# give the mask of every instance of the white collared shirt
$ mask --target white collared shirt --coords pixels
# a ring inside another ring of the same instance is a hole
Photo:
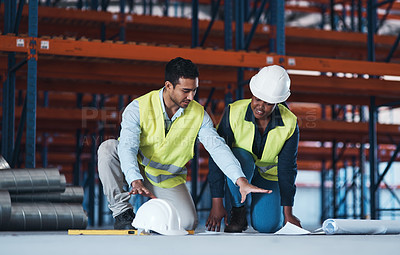
[[[141,130],[140,127],[140,121],[139,102],[136,99],[127,106],[122,115],[120,138],[118,148],[118,152],[121,168],[125,176],[126,181],[130,186],[133,180],[143,179],[138,166],[137,155],[139,147]],[[245,177],[241,169],[240,164],[224,141],[224,139],[219,136],[214,127],[211,118],[205,110],[203,121],[198,134],[198,139],[204,146],[223,173],[235,183],[238,178]],[[184,113],[185,108],[179,108],[170,120],[167,113],[166,114],[163,98],[163,89],[159,93],[165,122],[165,126],[169,131],[169,128],[176,119]]]

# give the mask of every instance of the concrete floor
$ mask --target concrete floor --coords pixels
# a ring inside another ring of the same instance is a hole
[[[176,255],[207,254],[230,255],[234,254],[247,255],[275,254],[284,255],[288,254],[295,255],[338,255],[351,254],[360,255],[399,254],[400,248],[400,235],[312,235],[290,236],[279,236],[271,234],[248,233],[238,234],[214,234],[196,233],[195,235],[181,236],[163,236],[159,235],[141,236],[80,236],[68,235],[66,230],[56,232],[0,232],[0,255],[62,255],[93,254],[97,255],[126,254],[150,254],[165,255],[172,254]]]

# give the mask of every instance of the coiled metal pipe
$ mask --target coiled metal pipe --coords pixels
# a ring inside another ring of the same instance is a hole
[[[7,161],[0,155],[0,169],[9,169],[10,167]]]
[[[0,189],[8,190],[11,193],[19,194],[22,193],[51,192],[63,192],[65,189],[66,181],[64,175],[60,175],[58,168],[38,168],[36,169],[4,169],[0,171]]]
[[[87,226],[87,217],[80,204],[54,203],[11,203],[11,215],[7,225],[3,224],[2,230],[19,231],[42,230],[56,230],[79,229],[85,229]]]
[[[6,225],[7,225],[11,215],[11,200],[8,191],[0,190],[0,229],[4,228],[2,227]]]
[[[61,193],[60,192],[38,193],[15,194],[10,194],[12,202],[53,202],[76,203],[83,203],[84,193],[83,188],[78,186],[72,187],[66,187],[65,191]]]

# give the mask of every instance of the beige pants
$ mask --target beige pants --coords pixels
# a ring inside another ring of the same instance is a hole
[[[127,184],[125,177],[121,169],[117,151],[118,141],[114,139],[106,140],[99,146],[98,153],[98,169],[99,177],[103,186],[103,190],[108,200],[109,207],[112,212],[113,217],[115,217],[127,210],[133,208],[129,202],[130,196],[128,192],[124,188]],[[144,185],[158,198],[167,200],[173,204],[178,211],[181,218],[181,226],[187,230],[193,230],[196,228],[198,221],[195,206],[185,183],[172,188],[161,188],[153,185],[144,177]],[[142,177],[144,175],[142,171]]]

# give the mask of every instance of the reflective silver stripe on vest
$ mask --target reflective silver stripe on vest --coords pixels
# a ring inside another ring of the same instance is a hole
[[[139,150],[138,152],[142,160],[142,164],[146,166],[149,164],[150,160],[146,157],[145,157],[143,153]]]
[[[160,170],[164,170],[169,172],[173,174],[183,174],[185,167],[180,167],[170,164],[171,165],[166,165],[152,161],[149,164],[150,167],[155,168]]]
[[[273,165],[263,167],[257,166],[261,171],[263,173],[265,173],[269,170],[275,167],[277,167],[277,164]]]
[[[180,167],[170,164],[167,165],[152,161],[146,157],[145,157],[143,153],[139,150],[139,153],[142,159],[142,164],[146,166],[148,165],[149,166],[156,169],[163,170],[170,172],[172,174],[177,174],[175,175],[181,174],[185,174],[187,173],[187,169],[184,167]]]
[[[181,174],[187,174],[187,170],[185,167],[183,172],[179,174],[167,175],[163,175],[163,174],[156,176],[152,175],[147,172],[145,173],[148,178],[152,181],[156,183],[160,183],[169,179],[179,176]]]

